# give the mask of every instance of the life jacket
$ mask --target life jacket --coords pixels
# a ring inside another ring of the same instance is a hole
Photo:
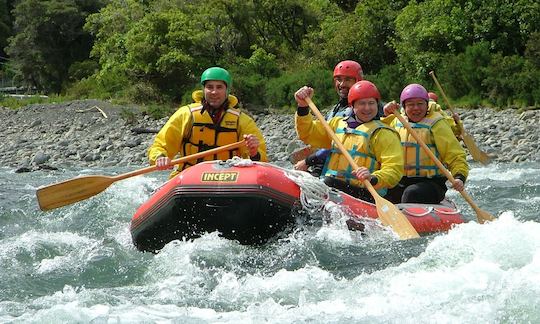
[[[409,177],[425,177],[429,178],[442,176],[436,164],[424,151],[415,139],[403,125],[399,120],[396,124],[396,128],[399,134],[404,151],[405,164],[404,165],[404,176]],[[434,124],[441,120],[444,120],[444,116],[437,112],[431,111],[418,123],[409,122],[411,126],[418,135],[436,157],[440,160],[440,155],[436,147],[431,130]]]
[[[186,156],[218,147],[233,143],[239,140],[238,125],[241,112],[233,108],[228,108],[222,115],[219,122],[215,125],[208,111],[202,109],[203,105],[198,105],[190,108],[192,121],[193,121],[192,128],[181,149],[181,155]],[[183,170],[188,167],[206,160],[226,160],[240,154],[238,149],[222,152],[193,161],[178,165],[178,170]]]
[[[368,168],[371,173],[380,169],[381,165],[376,159],[376,157],[371,147],[370,142],[371,137],[375,131],[381,128],[385,128],[395,132],[395,130],[389,127],[378,120],[374,120],[360,125],[354,129],[349,128],[346,120],[342,119],[338,122],[338,126],[335,132],[337,137],[351,156],[358,166]],[[352,173],[352,167],[336,145],[333,144],[330,155],[325,164],[322,175],[335,177],[355,186],[363,187],[362,182],[357,179]],[[379,192],[383,195],[387,192],[385,188]]]
[[[338,103],[334,106],[332,110],[330,110],[326,116],[326,120],[328,121],[334,117],[349,117],[352,111],[351,107],[348,106],[348,103],[347,98],[341,98]]]

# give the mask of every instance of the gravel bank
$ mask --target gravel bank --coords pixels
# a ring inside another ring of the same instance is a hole
[[[134,123],[127,122],[123,107],[96,100],[82,100],[58,104],[48,104],[30,105],[17,110],[0,107],[0,117],[3,127],[0,128],[0,135],[3,139],[0,145],[0,163],[20,172],[52,168],[130,166],[147,166],[146,151],[152,142],[156,132],[168,119],[154,120],[147,116],[139,116]],[[479,147],[491,156],[495,162],[513,162],[540,161],[540,146],[538,126],[540,122],[540,110],[521,112],[510,110],[474,109],[476,110],[458,110],[466,128],[475,139]],[[254,116],[267,141],[269,157],[272,161],[286,166],[289,153],[301,146],[294,131],[294,116],[290,114],[275,114],[267,113]]]

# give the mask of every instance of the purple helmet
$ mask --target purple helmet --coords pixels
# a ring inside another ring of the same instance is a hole
[[[413,98],[420,98],[426,100],[427,103],[429,100],[428,92],[422,85],[418,84],[408,84],[403,90],[400,96],[400,101],[402,106],[406,100]]]

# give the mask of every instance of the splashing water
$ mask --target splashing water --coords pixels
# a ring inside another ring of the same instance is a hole
[[[97,323],[108,322],[133,323],[152,322],[211,323],[283,323],[302,322],[325,323],[434,323],[532,323],[540,321],[540,215],[540,167],[536,164],[502,164],[485,167],[474,166],[467,184],[467,190],[479,206],[498,217],[496,221],[482,225],[476,223],[474,211],[452,190],[449,195],[472,221],[457,226],[449,232],[413,240],[399,241],[375,222],[365,235],[347,230],[343,221],[347,212],[332,204],[315,216],[332,218],[320,226],[303,226],[281,240],[259,247],[245,246],[222,238],[216,233],[209,233],[193,241],[173,241],[157,255],[138,252],[132,245],[128,227],[133,213],[166,178],[167,174],[155,173],[118,182],[99,195],[73,205],[47,212],[39,211],[35,198],[35,189],[39,186],[74,177],[81,173],[120,173],[127,170],[115,169],[16,174],[6,168],[0,171],[0,245],[0,322],[32,323],[59,322]]]

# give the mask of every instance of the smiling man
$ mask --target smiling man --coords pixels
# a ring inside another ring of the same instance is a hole
[[[348,94],[351,87],[357,82],[363,80],[363,71],[361,66],[358,62],[350,60],[340,61],[334,68],[333,75],[334,88],[339,96],[339,101],[328,113],[326,117],[327,120],[337,116],[344,116],[348,114],[347,109],[349,107],[348,102]]]
[[[235,108],[238,102],[237,98],[230,94],[232,78],[228,71],[220,67],[210,67],[202,73],[200,82],[204,89],[193,92],[192,96],[194,103],[181,107],[174,113],[156,136],[154,142],[148,151],[149,162],[156,165],[158,170],[171,169],[170,162],[176,156],[182,157],[236,142],[242,139],[246,139],[246,146],[239,149],[223,152],[192,162],[188,162],[177,165],[172,173],[171,178],[188,167],[204,160],[226,160],[236,155],[258,161],[267,161],[266,148],[262,133],[256,125],[253,119],[246,114]]]

